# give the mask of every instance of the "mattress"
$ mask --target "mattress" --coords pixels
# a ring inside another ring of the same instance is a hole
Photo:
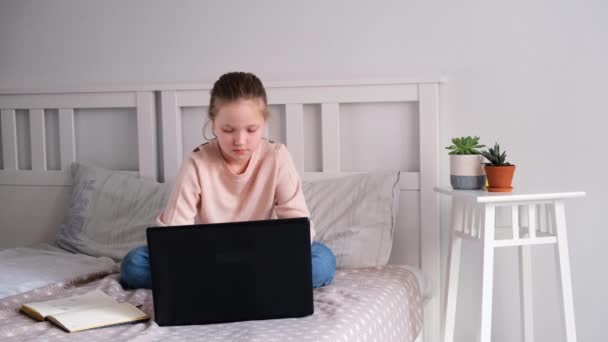
[[[43,244],[33,247],[12,248],[0,250],[0,298],[25,292],[49,284],[78,276],[84,274],[98,272],[112,267],[115,263],[112,259],[105,257],[93,257],[81,254],[73,254],[49,244]]]
[[[418,272],[414,269],[399,265],[354,269],[339,269],[331,285],[314,290],[315,313],[309,317],[193,326],[160,327],[152,321],[68,334],[47,322],[36,322],[17,311],[22,303],[63,297],[84,293],[98,288],[120,301],[128,301],[136,305],[142,305],[141,309],[154,317],[151,290],[124,290],[119,283],[118,265],[108,258],[95,258],[83,255],[67,253],[49,246],[45,248],[17,248],[0,251],[0,287],[2,294],[0,301],[0,341],[45,340],[127,341],[173,341],[190,340],[225,341],[414,341],[422,329],[423,305],[423,296]]]

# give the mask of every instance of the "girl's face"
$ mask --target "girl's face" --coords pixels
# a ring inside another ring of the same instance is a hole
[[[224,158],[229,164],[242,165],[247,163],[252,154],[258,147],[264,130],[265,120],[263,115],[264,105],[262,101],[258,99],[241,99],[236,101],[224,103],[218,106],[219,109],[215,118],[212,122],[212,127],[215,133]]]

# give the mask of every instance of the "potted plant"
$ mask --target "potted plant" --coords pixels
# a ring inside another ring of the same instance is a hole
[[[478,149],[486,146],[479,144],[479,137],[465,136],[467,137],[457,137],[452,139],[452,145],[446,147],[450,152],[450,180],[451,184],[454,189],[467,190],[482,189],[485,185],[485,176],[481,154]]]
[[[506,151],[500,152],[500,147],[496,142],[494,147],[480,153],[490,162],[485,164],[485,170],[488,181],[488,191],[495,192],[508,192],[512,191],[512,181],[516,166],[506,162]]]

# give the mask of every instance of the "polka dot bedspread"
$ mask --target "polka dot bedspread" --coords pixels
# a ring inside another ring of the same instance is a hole
[[[103,271],[80,276],[0,299],[0,340],[5,341],[124,341],[237,341],[329,341],[333,342],[374,341],[414,341],[422,329],[423,307],[422,295],[415,274],[405,267],[397,265],[354,269],[339,269],[331,285],[314,290],[314,314],[308,317],[189,326],[160,327],[152,320],[146,322],[109,327],[73,333],[67,333],[48,322],[37,322],[17,311],[22,303],[60,298],[88,292],[94,289],[100,289],[119,301],[127,301],[140,306],[142,310],[154,317],[151,290],[124,290],[119,283],[118,267],[114,265]]]

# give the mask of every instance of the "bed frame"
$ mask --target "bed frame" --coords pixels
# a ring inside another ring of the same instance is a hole
[[[69,198],[70,184],[69,165],[77,159],[77,138],[75,120],[78,110],[132,108],[136,114],[138,169],[133,171],[141,176],[161,181],[169,181],[175,176],[183,155],[194,147],[184,141],[201,141],[199,128],[193,132],[183,114],[208,105],[211,86],[198,84],[176,85],[157,85],[104,87],[76,89],[0,91],[1,129],[0,202],[10,204],[1,208],[3,238],[0,247],[13,247],[20,244],[51,241],[58,229]],[[439,201],[432,188],[438,184],[438,145],[439,91],[441,79],[429,79],[352,82],[268,83],[266,87],[271,111],[280,119],[265,132],[268,137],[286,144],[304,180],[334,177],[351,173],[382,169],[394,169],[395,165],[384,165],[380,162],[367,162],[368,169],[344,171],[342,165],[346,154],[363,149],[371,153],[399,155],[399,151],[374,147],[374,141],[369,141],[369,147],[345,146],[341,135],[351,116],[346,110],[356,104],[387,110],[395,110],[393,103],[405,103],[415,109],[416,119],[410,122],[416,133],[405,145],[414,150],[417,160],[400,169],[400,207],[390,263],[408,264],[422,269],[433,294],[425,303],[423,341],[439,341],[441,328],[440,311],[440,246]],[[57,110],[56,133],[45,124],[49,109]],[[59,146],[53,156],[58,160],[51,169],[47,154],[49,141]],[[18,127],[17,113],[28,112],[28,125]],[[28,170],[24,170],[21,160],[29,160]],[[311,139],[305,127],[314,127]],[[202,126],[200,115],[196,114],[198,125]],[[54,142],[48,134],[58,135]],[[314,139],[316,148],[308,149]],[[355,109],[353,117],[361,117]],[[310,122],[310,112],[316,121]],[[19,228],[11,228],[17,221]],[[24,204],[32,210],[23,210]],[[12,239],[6,236],[20,236]]]

